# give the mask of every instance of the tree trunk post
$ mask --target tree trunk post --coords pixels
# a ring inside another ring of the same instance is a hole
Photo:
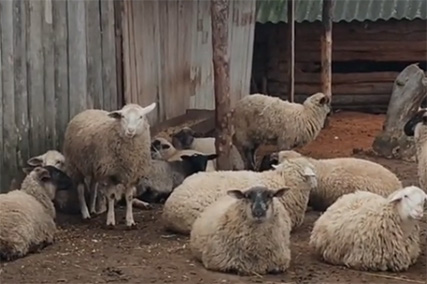
[[[287,15],[288,23],[288,43],[289,41],[288,50],[288,99],[290,102],[294,102],[294,98],[295,88],[294,86],[295,82],[295,21],[294,17],[295,5],[295,0],[287,0],[287,7],[288,11]]]
[[[229,66],[228,43],[229,0],[211,0],[211,13],[212,35],[213,58],[214,80],[215,106],[215,120],[216,136],[215,145],[218,156],[217,161],[217,170],[231,170],[230,153],[232,142],[232,114],[230,111],[230,78],[229,74],[230,70]]]
[[[415,156],[416,152],[413,137],[408,137],[404,134],[403,129],[405,124],[418,110],[422,102],[427,96],[427,79],[423,70],[418,67],[418,64],[411,64],[404,69],[397,77],[394,83],[393,89],[388,108],[385,121],[383,126],[383,130],[375,139],[372,146],[374,153],[380,156],[387,158],[401,159],[407,161],[415,161]]]
[[[321,72],[322,92],[327,95],[331,98],[332,94],[332,69],[331,65],[332,59],[332,32],[333,10],[333,0],[323,0],[322,19],[322,24],[321,47]]]

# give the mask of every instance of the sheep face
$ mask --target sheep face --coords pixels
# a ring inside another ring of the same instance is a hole
[[[227,192],[228,195],[233,197],[244,203],[246,210],[247,218],[254,221],[259,223],[268,220],[272,215],[274,209],[272,205],[272,199],[276,197],[278,198],[282,196],[290,188],[283,188],[276,190],[270,190],[264,187],[260,187],[251,188],[244,192],[237,190],[231,190]]]
[[[150,148],[151,152],[151,155],[152,159],[161,159],[165,157],[164,153],[167,151],[171,150],[172,146],[171,145],[168,141],[165,140],[160,138],[156,138],[151,144]]]
[[[29,176],[29,177],[38,182],[46,191],[50,199],[53,200],[55,196],[57,190],[67,190],[73,186],[73,182],[69,176],[60,170],[53,166],[43,166],[45,167],[26,168],[24,170]]]
[[[142,107],[138,105],[134,104],[129,104],[124,106],[121,110],[109,112],[108,116],[115,119],[120,122],[122,132],[121,133],[122,137],[125,137],[131,139],[136,136],[148,130],[148,125],[146,115],[153,111],[156,106],[156,103],[152,103],[152,104],[146,107]]]
[[[421,109],[407,122],[405,123],[404,127],[404,131],[405,135],[410,136],[420,137],[420,136],[422,132],[427,132],[427,127],[426,129],[427,123],[427,109]]]
[[[419,220],[423,218],[424,204],[427,199],[427,195],[424,191],[419,188],[415,186],[409,186],[402,189],[391,194],[389,198],[389,202],[395,205],[399,213],[400,217],[404,220],[410,219]]]
[[[325,113],[329,115],[331,111],[331,100],[328,96],[324,94],[319,92],[320,93],[316,93],[309,97],[308,97],[304,103],[304,105],[315,105],[323,109]]]
[[[188,163],[193,174],[201,171],[205,171],[209,160],[213,160],[217,158],[219,156],[216,154],[206,155],[198,154],[197,154],[190,155],[181,155],[180,158],[184,161]]]
[[[33,167],[42,166],[53,166],[61,170],[64,170],[65,161],[65,157],[59,152],[55,150],[50,150],[48,151],[42,155],[37,156],[30,158],[27,162],[28,165]]]
[[[191,146],[194,140],[194,137],[195,133],[192,129],[188,127],[183,127],[179,132],[175,133],[172,137],[172,145],[178,149],[191,149]]]

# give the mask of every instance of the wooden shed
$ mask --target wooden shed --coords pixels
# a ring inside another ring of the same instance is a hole
[[[335,0],[333,19],[332,83],[333,103],[334,108],[375,111],[386,111],[395,78],[408,64],[417,63],[426,71],[427,57],[427,2],[423,0],[399,0],[395,1],[379,0]],[[254,55],[252,70],[252,83],[251,92],[265,92],[273,96],[287,98],[287,50],[289,45],[287,41],[287,0],[257,1],[257,22],[255,30]],[[321,50],[320,39],[322,7],[322,1],[312,0],[295,0],[295,34],[295,101],[300,102],[308,95],[320,91],[320,63]]]

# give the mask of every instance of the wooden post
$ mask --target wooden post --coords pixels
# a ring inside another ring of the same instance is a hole
[[[331,98],[332,94],[332,70],[331,66],[332,56],[332,31],[333,9],[333,0],[323,0],[322,21],[321,49],[321,72],[322,92],[327,95]]]
[[[288,50],[288,99],[290,102],[294,102],[294,98],[295,86],[294,88],[295,80],[295,19],[294,15],[295,7],[295,0],[287,0],[288,7],[287,5],[288,14],[287,12],[288,26],[288,43],[289,41]]]
[[[216,151],[218,155],[217,162],[217,170],[231,170],[231,165],[229,155],[232,142],[232,125],[230,107],[230,78],[229,74],[230,70],[229,66],[228,43],[229,0],[211,0],[211,12],[212,34],[213,59],[214,77],[215,109],[216,140],[215,141]]]

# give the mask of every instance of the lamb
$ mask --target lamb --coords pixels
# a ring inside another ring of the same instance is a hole
[[[309,243],[315,254],[321,256],[325,262],[336,265],[342,265],[357,270],[385,271],[389,270],[394,272],[407,270],[409,266],[415,263],[420,253],[420,230],[418,222],[423,216],[423,207],[427,197],[426,193],[416,186],[409,186],[394,192],[385,198],[377,194],[365,191],[359,191],[342,196],[321,215],[314,225]]]
[[[30,253],[40,250],[54,242],[54,236],[56,232],[55,218],[56,214],[52,201],[57,190],[67,190],[72,184],[72,180],[66,174],[52,166],[46,166],[44,167],[35,167],[30,173],[28,169],[23,169],[27,174],[21,185],[21,190],[14,190],[0,196],[0,258],[9,261],[22,257]]]
[[[233,137],[233,141],[241,154],[245,163],[246,169],[255,169],[255,163],[254,156],[257,149],[261,144],[277,144],[279,150],[290,150],[291,148],[303,146],[315,139],[323,127],[327,116],[331,110],[329,97],[321,93],[316,93],[306,99],[303,104],[293,103],[265,95],[259,94],[252,94],[241,99],[237,104],[234,110],[234,125],[235,133]]]
[[[192,226],[197,217],[202,213],[207,206],[226,194],[229,188],[242,190],[257,185],[265,186],[271,189],[276,189],[284,187],[290,187],[291,189],[280,200],[288,211],[290,215],[293,230],[302,224],[308,201],[310,190],[316,186],[317,181],[313,170],[313,166],[305,160],[298,160],[286,161],[278,166],[277,169],[265,172],[239,171],[200,172],[185,179],[183,183],[175,189],[166,201],[163,210],[162,218],[166,228],[174,232],[184,234],[189,234]]]
[[[420,186],[423,190],[427,192],[427,109],[420,109],[409,121],[405,123],[404,128],[404,133],[410,137],[414,137],[415,144],[416,150],[416,156],[418,164],[418,177]]]
[[[78,185],[79,200],[83,218],[90,218],[84,195],[83,178],[88,176],[103,186],[108,200],[107,226],[116,226],[114,209],[115,201],[120,199],[124,193],[126,202],[126,226],[131,227],[135,226],[132,208],[133,194],[140,179],[147,176],[149,171],[149,166],[152,161],[150,151],[150,127],[146,117],[156,106],[156,102],[146,107],[142,107],[136,104],[127,104],[120,110],[109,112],[102,110],[92,109],[83,111],[72,118],[67,127],[64,141],[63,152],[70,169],[71,175]]]
[[[252,187],[245,191],[235,190],[226,191],[229,196],[225,196],[209,206],[194,223],[190,238],[190,248],[195,258],[203,263],[206,269],[225,272],[236,272],[241,275],[276,273],[284,272],[289,267],[291,258],[290,243],[291,220],[289,214],[278,199],[290,188],[283,188],[276,190],[270,190],[265,187]]]
[[[181,157],[182,161],[175,161],[169,162],[161,160],[153,160],[150,168],[151,170],[148,176],[143,178],[137,187],[137,192],[141,199],[148,202],[159,202],[163,199],[167,199],[174,189],[183,182],[185,178],[193,174],[201,171],[205,171],[208,161],[216,158],[217,154],[207,155],[194,154],[192,155],[182,155]]]
[[[336,201],[342,195],[360,190],[372,192],[385,197],[402,187],[402,183],[395,174],[383,166],[368,160],[350,157],[346,158],[318,159],[314,159],[309,157],[304,157],[309,162],[314,165],[316,175],[318,179],[318,186],[311,191],[308,205],[316,210],[323,211]],[[299,159],[303,157],[300,153],[292,150],[286,150],[271,154],[272,163],[276,162],[280,163],[287,159]]]
[[[172,136],[172,145],[177,149],[189,149],[198,151],[207,154],[216,154],[215,138],[211,137],[195,137],[196,133],[192,129],[188,127],[184,127],[179,131]],[[230,150],[230,154],[232,165],[232,170],[244,170],[244,164],[241,156],[236,146],[232,145]],[[216,167],[216,160],[215,165]]]

